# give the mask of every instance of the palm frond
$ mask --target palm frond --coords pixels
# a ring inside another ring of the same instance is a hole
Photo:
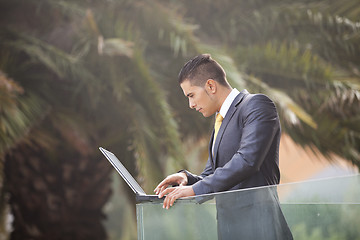
[[[6,31],[0,33],[0,38],[5,46],[11,47],[19,51],[23,51],[31,58],[36,62],[44,65],[51,71],[56,74],[61,79],[67,78],[71,80],[87,79],[89,83],[96,82],[94,76],[86,69],[81,65],[81,60],[76,57],[66,53],[63,51],[55,47],[40,40],[40,39],[23,34],[22,33],[9,30],[4,30]],[[12,39],[15,38],[16,40]]]
[[[277,44],[269,42],[265,46],[259,45],[261,46],[256,45],[245,48],[240,46],[236,52],[236,59],[245,71],[252,73],[258,76],[263,76],[262,80],[276,86],[281,81],[281,88],[285,89],[288,86],[297,86],[301,87],[322,86],[330,82],[334,75],[334,69],[324,62],[320,57],[314,54],[309,50],[302,51],[299,47],[290,45],[290,46],[286,43]],[[288,84],[284,84],[284,82],[288,82]]]
[[[136,101],[136,107],[135,111],[132,111],[133,116],[132,120],[137,122],[136,126],[136,132],[135,137],[139,136],[137,142],[142,143],[143,147],[140,147],[143,153],[148,153],[146,157],[142,159],[144,163],[148,167],[140,167],[144,171],[148,171],[145,175],[153,174],[159,171],[165,172],[166,168],[171,169],[175,169],[180,167],[184,167],[184,160],[180,146],[179,139],[179,135],[177,130],[177,126],[171,115],[170,109],[166,101],[166,99],[155,82],[150,76],[148,68],[143,59],[142,56],[137,53],[135,56],[135,66],[138,71],[139,77],[137,81],[133,81],[130,85],[132,95],[137,96]],[[161,156],[172,156],[172,162],[154,158]],[[151,172],[151,163],[159,169]],[[163,175],[158,175],[159,181]],[[144,87],[148,91],[143,91]],[[159,163],[154,165],[155,162]],[[168,165],[172,167],[166,167]]]
[[[16,98],[16,106],[14,106],[10,109],[5,109],[5,111],[1,111],[0,120],[0,157],[8,150],[13,147],[22,140],[26,137],[29,132],[35,125],[40,123],[43,118],[48,114],[50,109],[48,105],[41,99],[36,96],[30,92],[28,92],[22,96]]]
[[[300,125],[302,121],[311,127],[315,129],[317,128],[317,124],[307,111],[305,110],[299,105],[283,91],[272,88],[268,85],[262,81],[253,76],[247,76],[250,86],[251,86],[258,91],[263,93],[269,96],[280,108],[281,119],[285,121],[285,122],[289,127],[293,126]]]
[[[360,116],[360,90],[359,85],[353,84],[347,82],[341,81],[334,81],[331,87],[333,90],[325,106],[328,110],[335,114],[339,117],[345,120],[354,116]]]
[[[340,2],[335,0],[330,0],[332,1],[324,2],[324,3],[321,7],[321,8],[316,9],[316,10],[329,13],[329,14],[341,16],[346,16],[353,21],[359,21],[360,19],[360,7],[358,1],[354,0],[344,0]]]
[[[0,71],[0,99],[1,97],[0,106],[0,158],[4,155],[6,151],[15,146],[19,142],[24,139],[34,125],[39,124],[45,115],[48,114],[49,106],[42,100],[33,94],[29,93],[24,94],[24,90],[16,83],[12,80],[7,78],[5,74]]]
[[[309,114],[302,108],[297,104],[286,94],[280,90],[274,89],[264,82],[253,76],[248,75],[241,72],[235,67],[235,62],[230,56],[226,55],[215,49],[219,49],[202,44],[204,52],[208,52],[212,54],[215,59],[223,66],[227,74],[230,83],[235,87],[242,89],[249,87],[253,90],[267,94],[270,98],[274,100],[280,108],[283,117],[286,123],[290,125],[299,125],[301,120],[310,126],[316,129],[316,124]]]

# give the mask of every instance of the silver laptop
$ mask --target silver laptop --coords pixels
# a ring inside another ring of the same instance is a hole
[[[111,152],[101,147],[98,148],[121,176],[136,195],[136,201],[140,203],[141,202],[161,202],[165,197],[159,199],[157,195],[147,195],[145,192],[137,182],[122,164],[116,156]],[[194,197],[180,198],[175,201],[177,201],[195,203],[200,204],[209,200],[213,198],[213,196],[211,195],[201,195]]]
[[[121,176],[136,195],[136,201],[139,202],[146,202],[163,201],[161,200],[165,198],[159,199],[157,195],[147,195],[145,192],[137,182],[122,164],[116,156],[111,152],[101,147],[98,148]]]

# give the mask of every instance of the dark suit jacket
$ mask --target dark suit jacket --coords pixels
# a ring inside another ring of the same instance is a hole
[[[212,147],[214,132],[211,137],[209,147],[209,158],[204,170],[199,177],[185,170],[188,178],[188,185],[193,185],[193,189],[196,195],[224,191],[278,184],[280,179],[279,164],[279,146],[281,132],[279,118],[275,105],[267,96],[260,94],[250,94],[244,89],[233,101],[222,123],[217,136],[212,155]],[[277,195],[276,186],[269,188],[261,188],[240,192],[232,192],[215,196],[216,201],[218,224],[218,239],[245,239],[268,240],[293,240],[292,235],[281,210]]]
[[[278,165],[279,161],[279,145],[281,132],[279,118],[275,105],[267,96],[260,94],[250,94],[244,89],[234,100],[229,109],[222,123],[218,133],[214,147],[214,158],[212,152],[213,132],[210,140],[209,149],[209,157],[204,171],[198,176],[186,171],[188,178],[188,185],[193,185],[193,189],[196,195],[238,189],[261,186],[278,184],[280,179],[280,174]]]

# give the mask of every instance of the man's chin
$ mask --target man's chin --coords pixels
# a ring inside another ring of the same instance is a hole
[[[202,113],[202,115],[206,118],[212,116],[206,113]]]

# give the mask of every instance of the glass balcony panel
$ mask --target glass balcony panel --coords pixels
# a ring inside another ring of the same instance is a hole
[[[339,239],[360,239],[360,175],[349,176],[280,185],[232,191],[193,197],[179,200],[168,210],[162,209],[162,201],[137,204],[138,239],[262,239],[293,239],[320,239],[332,240]]]

